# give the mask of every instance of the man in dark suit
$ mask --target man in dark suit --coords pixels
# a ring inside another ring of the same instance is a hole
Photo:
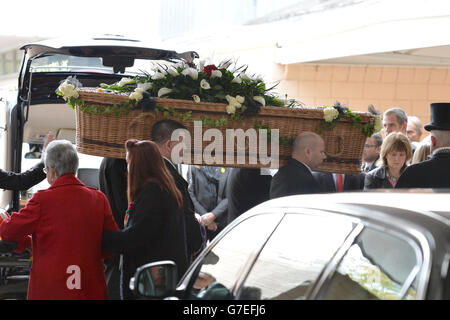
[[[282,167],[274,176],[271,183],[270,194],[271,199],[290,195],[301,194],[316,193],[324,191],[319,183],[313,176],[312,171],[320,166],[326,157],[325,150],[325,144],[323,140],[318,134],[311,132],[304,132],[297,136],[294,142],[292,152],[292,157],[285,166]]]
[[[101,163],[99,171],[99,179],[100,189],[106,196],[109,202],[114,219],[120,229],[124,229],[124,219],[126,211],[128,207],[127,190],[127,163],[125,159],[109,158],[104,158]],[[120,254],[115,254],[110,258],[104,260],[106,267],[105,273],[107,281],[108,291],[108,298],[111,300],[120,300],[120,272],[119,268]]]
[[[364,146],[362,158],[363,165],[362,170],[366,173],[378,167],[376,163],[380,156],[382,141],[383,143],[383,139],[380,133],[374,133],[371,137],[367,138]]]
[[[365,173],[355,174],[346,174],[323,172],[313,172],[313,176],[318,180],[324,191],[330,193],[334,192],[351,191],[363,190],[364,186]],[[341,181],[339,175],[341,175]]]
[[[39,183],[47,177],[43,170],[44,168],[44,162],[42,161],[37,164],[28,170],[21,173],[17,173],[8,171],[0,170],[0,189],[13,190],[27,190],[33,186]],[[42,154],[43,154],[48,144],[49,143],[54,140],[54,135],[50,132],[46,137],[44,143]]]
[[[431,132],[431,159],[407,167],[400,177],[396,184],[396,188],[450,188],[450,103],[431,103],[431,123],[425,126],[426,130]]]
[[[151,135],[151,140],[157,144],[164,159],[166,165],[173,177],[178,188],[183,196],[183,210],[185,214],[185,224],[187,247],[188,251],[189,263],[193,261],[198,253],[202,250],[206,242],[206,234],[202,234],[202,227],[195,216],[195,212],[194,205],[188,191],[188,183],[179,172],[172,160],[172,151],[179,142],[179,141],[171,141],[172,133],[178,129],[186,129],[183,125],[178,122],[173,120],[166,119],[157,122],[153,125]]]
[[[228,201],[226,193],[227,183],[230,168],[207,166],[190,166],[188,172],[187,178],[189,185],[188,189],[192,200],[194,204],[195,211],[202,217],[202,221],[206,227],[208,239],[211,240],[227,225],[227,219]]]
[[[270,174],[262,174],[261,169],[251,168],[232,168],[228,178],[227,188],[228,208],[228,223],[229,223],[248,210],[261,203],[270,199],[269,194],[272,177]]]

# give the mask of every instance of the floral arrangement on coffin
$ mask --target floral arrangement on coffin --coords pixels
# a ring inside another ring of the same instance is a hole
[[[333,106],[324,106],[324,122],[322,122],[321,130],[332,130],[340,119],[345,117],[351,119],[354,125],[358,126],[367,137],[369,137],[374,133],[381,131],[383,127],[382,121],[380,113],[374,110],[372,106],[369,106],[369,110],[374,116],[374,121],[362,125],[359,115],[353,112],[347,107],[340,104],[337,100]]]
[[[260,108],[265,106],[288,107],[296,107],[300,105],[294,100],[284,101],[269,92],[277,85],[267,89],[262,77],[247,74],[247,66],[236,67],[230,71],[232,64],[231,60],[222,61],[218,66],[213,64],[205,65],[202,60],[197,64],[181,62],[169,66],[157,64],[150,74],[145,72],[133,78],[123,78],[119,81],[110,85],[102,83],[96,91],[100,92],[123,93],[128,94],[129,99],[111,107],[102,107],[86,105],[83,100],[79,98],[78,89],[83,85],[74,77],[70,77],[61,83],[56,91],[73,109],[76,105],[81,106],[83,112],[98,114],[102,113],[107,114],[112,113],[119,116],[125,115],[134,108],[153,97],[187,100],[192,100],[196,102],[211,102],[227,104],[226,111],[231,118],[235,120],[251,114],[257,114]],[[353,113],[350,109],[337,102],[333,107],[323,106],[324,116],[321,126],[321,130],[332,130],[341,118],[346,117],[352,120],[354,124],[359,127],[366,136],[370,136],[374,133],[381,130],[381,118],[377,115],[374,121],[362,125],[358,114]],[[225,125],[228,121],[224,118],[215,125]],[[180,119],[189,120],[189,115],[180,114]],[[175,110],[168,110],[173,114],[177,115]],[[270,135],[270,128],[262,127],[268,129]]]
[[[247,67],[245,66],[229,70],[232,64],[229,60],[222,62],[217,66],[213,64],[206,65],[201,61],[197,64],[181,62],[170,66],[157,64],[151,73],[144,73],[133,78],[124,78],[113,84],[100,84],[99,92],[129,93],[129,102],[125,107],[130,110],[135,107],[139,101],[150,97],[167,98],[186,100],[192,100],[196,102],[204,102],[227,103],[226,111],[233,118],[238,118],[242,115],[258,113],[260,106],[284,106],[286,102],[269,93],[275,86],[268,88],[261,77],[246,74]],[[59,86],[57,92],[72,106],[80,102],[76,90],[81,85],[72,79],[68,79]]]

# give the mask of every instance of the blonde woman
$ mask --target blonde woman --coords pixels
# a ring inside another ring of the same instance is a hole
[[[412,149],[411,144],[407,137],[403,133],[397,132],[391,132],[384,140],[381,147],[380,158],[380,167],[366,174],[364,186],[364,190],[380,188],[394,188],[398,179],[407,166],[412,156]]]
[[[411,164],[413,164],[427,160],[429,160],[429,157],[431,153],[431,145],[428,143],[421,143],[416,149],[412,158]]]

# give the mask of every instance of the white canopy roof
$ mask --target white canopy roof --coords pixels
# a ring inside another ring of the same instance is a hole
[[[332,9],[300,16],[289,20],[269,24],[277,36],[277,46],[275,62],[282,64],[305,63],[321,63],[403,65],[450,66],[450,0],[370,0],[355,5]]]

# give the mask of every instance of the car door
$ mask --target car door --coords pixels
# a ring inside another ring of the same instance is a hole
[[[358,225],[357,221],[341,216],[331,215],[325,212],[305,209],[297,213],[287,213],[265,244],[247,274],[242,278],[237,291],[237,298],[245,300],[298,300],[307,298],[315,283],[331,260],[348,236]]]
[[[180,282],[180,287],[185,293],[183,299],[221,300],[224,299],[235,299],[238,287],[237,283],[242,276],[251,265],[257,255],[283,216],[281,212],[272,209],[272,212],[256,214],[236,221],[222,232],[216,238],[211,244],[193,264]]]

